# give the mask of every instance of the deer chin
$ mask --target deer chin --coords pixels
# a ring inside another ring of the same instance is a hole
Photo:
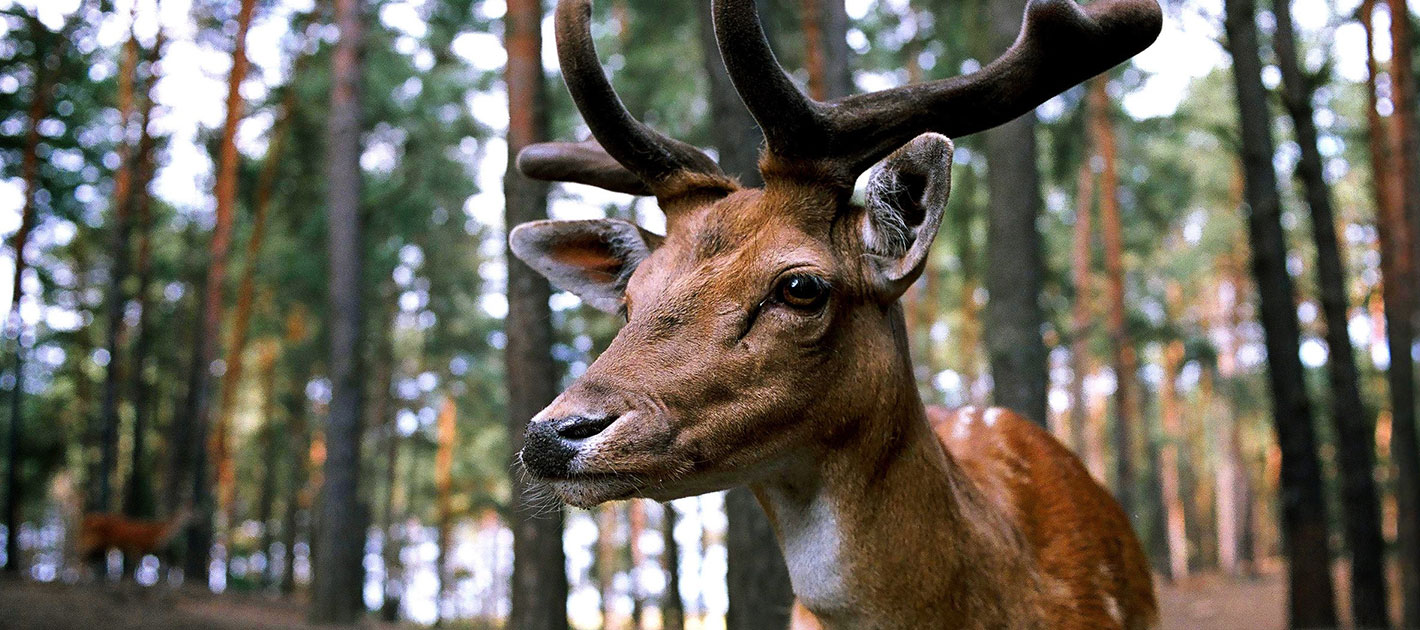
[[[585,509],[594,507],[605,502],[627,499],[637,496],[636,486],[625,479],[603,478],[572,478],[547,482],[547,486],[556,498],[566,504]]]
[[[643,473],[602,472],[596,464],[579,463],[575,471],[564,477],[539,480],[562,502],[579,508],[589,508],[605,502],[641,498],[663,502],[725,490],[746,483],[741,474],[727,473],[689,472],[667,460],[659,466],[648,466]],[[619,466],[607,465],[608,470],[619,470]]]

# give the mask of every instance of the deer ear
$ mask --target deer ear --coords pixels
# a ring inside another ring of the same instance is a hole
[[[890,155],[874,167],[869,176],[862,227],[862,235],[873,282],[877,285],[884,300],[895,300],[919,277],[925,266],[932,243],[941,223],[949,192],[953,145],[948,138],[933,132],[919,136]]]
[[[509,243],[513,253],[559,288],[578,295],[585,303],[604,312],[617,313],[622,308],[626,286],[637,265],[650,255],[652,248],[660,243],[661,237],[643,230],[630,222],[614,219],[588,220],[543,220],[519,225],[509,234]]]

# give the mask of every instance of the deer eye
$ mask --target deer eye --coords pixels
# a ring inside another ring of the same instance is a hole
[[[816,276],[805,274],[793,274],[780,281],[775,293],[779,301],[791,307],[802,310],[813,310],[821,307],[828,297],[829,289],[827,282]]]

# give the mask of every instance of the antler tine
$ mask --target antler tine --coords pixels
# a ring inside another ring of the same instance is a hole
[[[714,161],[696,147],[665,136],[633,117],[616,94],[599,62],[590,30],[591,0],[559,0],[555,15],[556,42],[563,78],[576,105],[600,145],[554,143],[529,147],[519,158],[519,164],[530,177],[582,181],[628,192],[647,190],[660,196],[684,191],[684,183],[675,181],[677,175],[699,175],[698,181],[718,183],[730,182]],[[625,176],[616,172],[607,155],[644,183],[644,187],[631,186]]]
[[[613,191],[636,195],[652,194],[650,189],[640,177],[628,170],[607,153],[605,149],[593,139],[582,142],[552,142],[530,145],[518,154],[516,164],[519,171],[531,178],[548,181],[572,182],[593,185]]]
[[[776,61],[763,32],[753,0],[714,0],[714,19],[722,56],[738,92],[765,132],[769,153],[767,167],[780,170],[807,169],[816,176],[835,177],[850,187],[856,175],[920,133],[931,131],[954,137],[972,134],[1010,121],[1056,95],[1132,57],[1153,42],[1162,28],[1162,14],[1156,0],[1097,0],[1084,8],[1071,0],[1029,0],[1019,36],[1011,48],[977,73],[823,102],[809,98],[796,88]]]

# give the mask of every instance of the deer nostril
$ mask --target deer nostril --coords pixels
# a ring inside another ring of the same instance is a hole
[[[583,440],[597,435],[614,423],[617,418],[612,416],[591,417],[581,416],[567,418],[559,422],[556,428],[557,434],[564,439],[571,440]]]

